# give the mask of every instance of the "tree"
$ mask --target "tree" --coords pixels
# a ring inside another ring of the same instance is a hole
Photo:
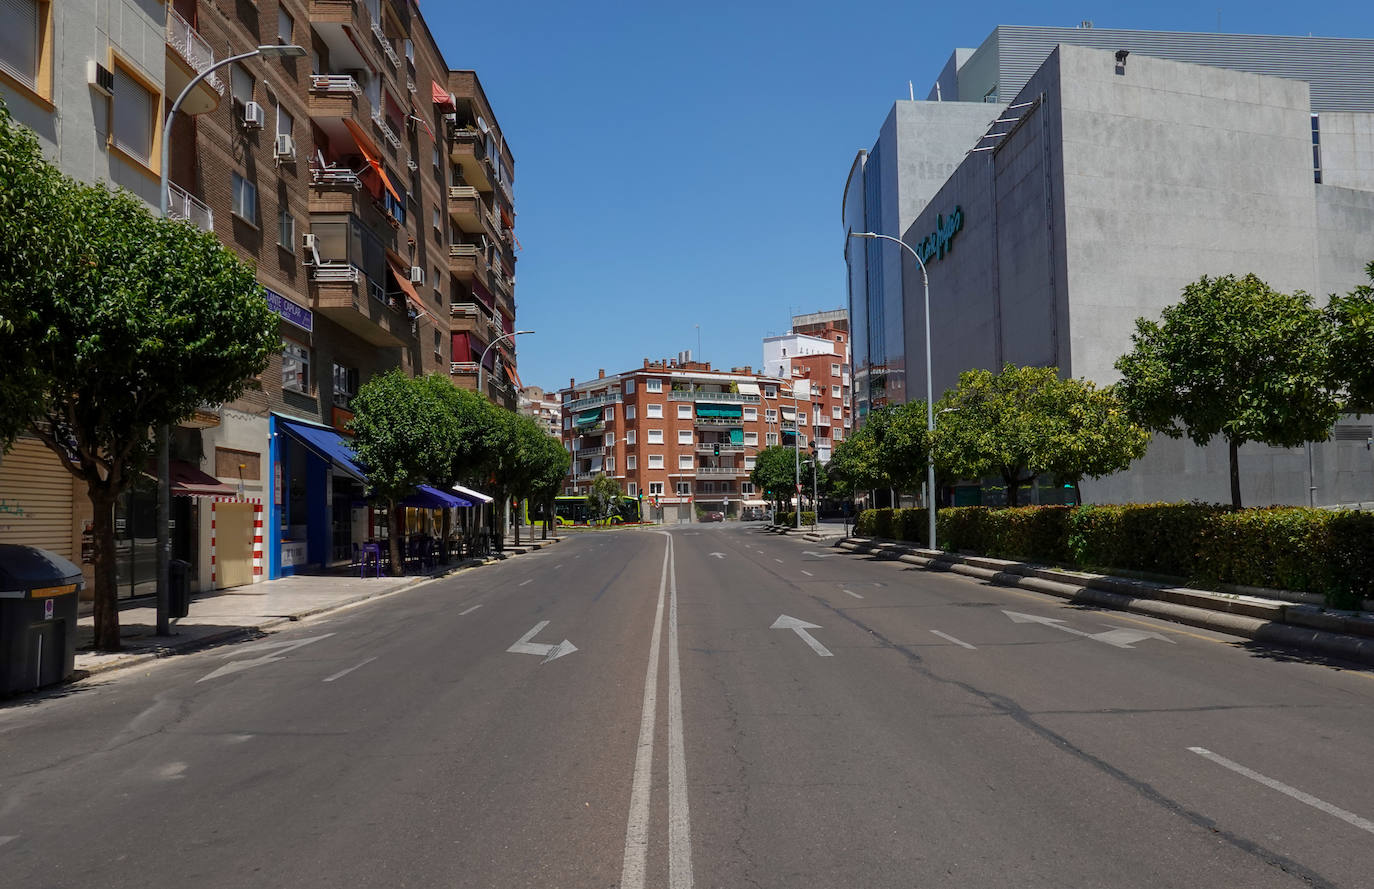
[[[25,427],[59,455],[63,466],[84,484],[92,505],[95,647],[112,651],[121,647],[115,589],[114,504],[141,472],[153,450],[153,429],[187,419],[201,404],[229,402],[242,394],[280,348],[277,316],[269,309],[251,268],[209,235],[185,223],[158,219],[132,195],[63,178],[43,162],[33,138],[0,113],[0,211],[5,280],[0,285],[0,313],[6,317],[0,387],[0,445],[8,446]],[[33,185],[40,193],[18,193]]]
[[[1279,447],[1293,447],[1327,438],[1341,408],[1330,381],[1330,324],[1305,293],[1282,294],[1252,274],[1242,277],[1202,278],[1184,288],[1182,301],[1163,310],[1162,323],[1138,318],[1131,351],[1115,363],[1123,378],[1117,388],[1135,423],[1177,439],[1185,434],[1200,447],[1219,435],[1228,443],[1232,506],[1241,507],[1238,448],[1249,440]]]
[[[589,503],[594,514],[599,518],[604,520],[609,518],[615,511],[622,493],[619,483],[613,478],[603,473],[597,476],[590,486],[588,497]]]
[[[549,526],[553,521],[555,513],[555,499],[565,482],[571,463],[571,456],[560,440],[552,435],[543,434],[540,446],[540,453],[530,488],[530,498],[544,507],[545,520],[541,532],[542,538],[547,539]]]
[[[1000,373],[979,369],[963,372],[955,389],[946,393],[939,403],[940,419],[935,438],[936,462],[954,477],[981,477],[995,472],[1006,484],[1008,506],[1018,506],[1020,486],[1033,481],[1046,462],[1047,419],[1053,415],[1055,396],[1060,384],[1056,368],[1022,367],[1006,364]]]
[[[1036,468],[1053,474],[1059,482],[1073,484],[1076,503],[1083,503],[1079,484],[1084,476],[1096,478],[1126,469],[1146,453],[1151,437],[1149,431],[1131,421],[1113,386],[1098,390],[1093,382],[1081,379],[1061,380],[1050,393],[1043,446]]]
[[[848,494],[858,491],[890,487],[882,468],[878,444],[875,438],[873,425],[867,421],[834,447],[828,468],[830,476],[839,483]]]
[[[452,471],[452,452],[458,445],[458,424],[441,393],[439,384],[453,388],[448,381],[433,375],[429,378],[411,378],[398,369],[375,376],[363,385],[353,400],[354,416],[349,425],[355,436],[353,444],[359,463],[366,469],[368,494],[385,502],[388,508],[388,532],[392,575],[399,575],[403,568],[401,541],[403,531],[400,501],[410,495],[418,485],[448,479]]]
[[[513,496],[524,502],[549,490],[554,466],[561,467],[561,471],[552,483],[554,493],[565,476],[570,461],[566,449],[539,426],[534,419],[522,414],[512,414],[513,433],[516,446],[516,453],[511,461],[510,476],[510,489]],[[516,512],[515,545],[519,545],[520,512]],[[548,446],[550,442],[556,443],[563,459],[556,456]]]
[[[770,446],[760,451],[756,458],[755,467],[749,476],[757,491],[772,492],[775,504],[781,508],[791,498],[796,481],[796,456],[792,447]]]
[[[1331,368],[1335,383],[1345,389],[1347,397],[1346,408],[1361,412],[1374,411],[1374,347],[1374,286],[1362,284],[1346,295],[1332,295],[1327,310],[1327,315],[1333,326],[1333,336],[1331,346]],[[1365,266],[1366,275],[1374,285],[1374,261]]]

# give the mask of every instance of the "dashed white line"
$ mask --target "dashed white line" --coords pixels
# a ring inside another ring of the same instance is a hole
[[[780,564],[784,564],[783,560],[778,558],[774,558],[774,561]]]
[[[477,604],[459,613],[459,616],[465,616],[482,607],[482,604]]]
[[[809,577],[814,576],[811,572],[804,569],[801,569],[801,573]]]
[[[376,656],[369,658],[354,666],[343,670],[324,679],[323,682],[332,682],[378,659]]]
[[[522,587],[531,583],[535,581],[532,579],[528,579],[517,585]]]
[[[1252,770],[1246,767],[1201,747],[1188,747],[1190,751],[1248,778],[1346,822],[1367,832],[1374,833],[1374,822],[1326,802],[1316,797]]]
[[[865,599],[862,595],[847,589],[844,589],[843,592],[852,597],[859,599]]]
[[[970,650],[976,650],[976,647],[947,634],[937,630],[931,630],[930,632],[954,644]]]

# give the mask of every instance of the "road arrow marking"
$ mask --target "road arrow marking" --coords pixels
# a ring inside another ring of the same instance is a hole
[[[1095,640],[1119,648],[1131,650],[1133,643],[1152,638],[1176,644],[1164,636],[1154,632],[1123,628],[1116,628],[1106,632],[1094,634],[1065,625],[1063,620],[1038,616],[1005,610],[1002,612],[1015,623],[1038,623],[1074,635]]]
[[[229,662],[197,681],[198,683],[221,676],[230,675],[258,666],[283,660],[285,654],[309,644],[333,636],[332,633],[300,640],[273,641],[258,643],[227,652],[219,657],[231,657],[248,653],[276,651],[276,653],[253,659]]]
[[[712,557],[719,559],[724,559],[726,554],[719,552],[711,552],[709,555]]]
[[[538,623],[515,643],[506,650],[511,653],[517,653],[538,655],[544,657],[542,664],[579,650],[571,642],[566,639],[557,644],[536,643],[530,641],[548,625],[549,621],[545,620]]]
[[[324,682],[332,682],[378,659],[378,656],[373,656],[352,667],[347,668],[332,675],[322,680]]]
[[[770,629],[781,629],[793,631],[821,657],[830,657],[834,655],[806,631],[810,629],[820,629],[820,626],[785,615],[780,615],[778,619],[771,625]]]

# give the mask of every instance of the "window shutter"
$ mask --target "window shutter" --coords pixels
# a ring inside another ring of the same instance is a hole
[[[113,107],[112,133],[117,146],[129,154],[147,162],[151,162],[154,119],[153,99],[148,90],[117,65],[114,70],[115,91],[112,101]]]
[[[37,77],[39,46],[39,7],[36,0],[0,0],[0,20],[6,23],[0,30],[0,68],[31,89],[37,89]]]

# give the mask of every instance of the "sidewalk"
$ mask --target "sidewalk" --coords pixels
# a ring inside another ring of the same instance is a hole
[[[502,553],[483,559],[464,560],[422,574],[399,577],[361,578],[354,574],[299,575],[194,596],[188,617],[173,621],[170,636],[156,636],[156,610],[153,601],[138,601],[120,609],[122,652],[110,653],[91,651],[95,621],[90,613],[79,618],[75,678],[124,668],[158,658],[227,642],[250,639],[284,624],[419,585],[456,572],[525,554],[560,541],[554,537],[545,540],[525,541],[518,547],[508,544]]]

